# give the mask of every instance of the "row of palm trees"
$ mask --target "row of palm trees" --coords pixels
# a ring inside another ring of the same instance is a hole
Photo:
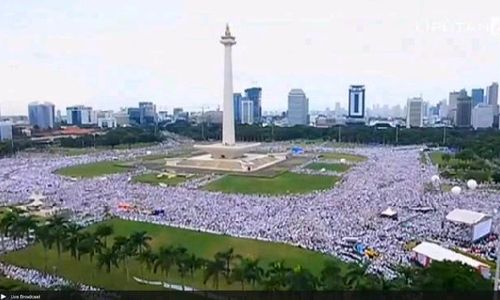
[[[271,291],[289,290],[293,291],[316,290],[402,290],[414,288],[417,281],[427,285],[436,275],[432,271],[425,273],[413,268],[400,269],[400,277],[388,281],[378,276],[366,273],[367,265],[349,264],[343,269],[338,261],[327,260],[318,277],[304,266],[289,267],[283,260],[268,263],[265,269],[258,258],[245,257],[235,253],[233,248],[218,252],[210,259],[199,257],[182,246],[169,245],[160,247],[156,251],[151,248],[152,237],[144,231],[134,232],[128,236],[114,235],[113,227],[105,223],[96,226],[92,232],[59,216],[55,216],[43,221],[34,218],[17,209],[12,209],[4,214],[0,221],[0,233],[2,244],[7,236],[15,243],[22,239],[39,242],[44,249],[45,267],[47,273],[48,250],[56,249],[58,258],[66,251],[76,262],[85,257],[99,269],[109,273],[114,268],[123,270],[126,274],[127,281],[130,280],[130,266],[139,264],[141,277],[148,276],[145,272],[161,274],[168,283],[172,271],[176,271],[183,287],[188,278],[192,282],[199,271],[204,285],[210,282],[214,289],[219,289],[222,281],[230,285],[235,284],[240,286],[241,290],[250,289],[259,289]],[[454,265],[444,267],[433,263],[439,268],[443,268],[439,277],[444,277],[448,273],[452,274],[457,270],[462,270],[463,275],[473,287],[483,283],[473,272],[470,274]],[[466,286],[462,283],[456,286]]]

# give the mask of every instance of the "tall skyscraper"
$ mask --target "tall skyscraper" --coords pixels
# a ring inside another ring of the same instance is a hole
[[[129,125],[130,123],[133,124],[140,125],[141,119],[141,113],[139,108],[135,107],[131,107],[127,109],[127,112],[129,120]]]
[[[254,121],[255,123],[259,123],[261,122],[262,114],[262,107],[261,103],[262,93],[262,88],[258,87],[254,87],[246,89],[245,90],[245,96],[248,100],[253,101],[254,117]]]
[[[235,122],[238,124],[242,123],[241,120],[241,103],[243,98],[241,94],[242,93],[234,93],[233,96],[233,102],[234,114]]]
[[[143,125],[151,124],[155,124],[157,120],[156,115],[156,106],[151,102],[139,102],[140,120],[140,124]]]
[[[495,109],[495,114],[498,114],[499,109],[498,96],[498,84],[497,82],[493,82],[489,87],[488,85],[487,92],[488,104],[493,105],[494,105]]]
[[[457,104],[457,100],[460,95],[460,92],[456,91],[454,91],[449,93],[448,112],[448,118],[452,120],[453,123],[455,123],[456,117]]]
[[[76,106],[67,107],[66,109],[67,115],[67,123],[70,125],[78,125],[76,126],[93,124],[93,115],[92,117],[93,112],[91,107],[87,107],[82,105],[78,105]]]
[[[308,125],[309,121],[308,119],[309,109],[309,100],[302,89],[292,89],[288,95],[288,123],[290,126],[301,125]]]
[[[470,127],[471,125],[472,103],[472,98],[468,96],[466,91],[462,90],[460,93],[459,97],[457,99],[457,107],[456,112],[455,125],[458,127]]]
[[[472,89],[471,94],[472,99],[472,103],[473,107],[481,103],[484,103],[484,89],[480,88],[476,88],[478,89]]]
[[[365,89],[364,85],[351,85],[349,89],[349,100],[348,117],[355,119],[364,119],[365,115]]]
[[[409,98],[407,101],[407,115],[406,124],[407,128],[416,127],[423,127],[423,102],[422,98],[418,97],[414,97],[416,98]]]
[[[54,128],[55,112],[55,108],[53,104],[48,102],[33,102],[28,105],[28,112],[30,125],[34,127],[36,126],[40,129],[49,129]]]
[[[254,102],[245,98],[246,99],[241,100],[240,103],[240,110],[241,114],[239,118],[240,118],[242,124],[246,124],[251,125],[254,123]]]

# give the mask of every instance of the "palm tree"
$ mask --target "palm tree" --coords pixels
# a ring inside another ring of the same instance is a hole
[[[118,268],[118,265],[117,256],[115,252],[112,248],[104,248],[97,256],[97,267],[101,270],[103,266],[106,266],[106,273],[110,273],[112,265]]]
[[[154,263],[156,259],[156,254],[155,254],[150,250],[152,249],[147,249],[141,253],[140,252],[136,258],[139,263],[141,267],[141,277],[143,273],[143,265],[146,265],[146,269],[149,271],[151,271]]]
[[[14,242],[14,246],[16,246],[17,237],[15,237],[13,228],[14,229],[17,225],[18,221],[20,217],[18,210],[12,209],[11,209],[3,216],[2,221],[2,225],[1,225],[3,233],[7,236],[9,236],[13,238]],[[3,236],[2,238],[2,244],[3,242]]]
[[[145,250],[150,249],[150,245],[149,242],[153,239],[149,236],[148,236],[146,231],[141,231],[139,232],[135,232],[130,235],[130,241],[133,248],[135,248],[135,251],[139,253],[140,254]]]
[[[82,234],[77,247],[78,253],[78,258],[80,258],[82,254],[89,254],[89,257],[91,264],[96,253],[100,253],[102,248],[102,245],[100,239],[95,236],[91,234],[87,233],[83,234]]]
[[[260,281],[264,273],[263,269],[259,266],[259,259],[244,258],[242,259],[241,260],[241,264],[243,271],[243,275],[246,281],[250,283],[254,288],[256,283],[256,282]]]
[[[241,290],[244,291],[244,285],[246,280],[243,267],[240,262],[240,264],[236,266],[232,269],[232,270],[230,278],[230,283],[236,282],[240,282],[241,284]]]
[[[288,283],[288,278],[289,274],[292,270],[290,268],[286,267],[283,260],[277,261],[269,263],[269,268],[266,272],[265,276],[265,280],[263,282],[265,290],[272,291],[278,291],[283,290],[287,287]]]
[[[114,241],[113,248],[115,252],[117,255],[118,260],[122,261],[124,263],[124,267],[126,272],[127,282],[129,279],[129,268],[128,266],[129,258],[135,255],[136,254],[134,246],[131,242],[129,238],[122,236],[115,236]]]
[[[66,239],[63,244],[63,248],[66,250],[70,250],[70,253],[71,257],[75,258],[79,257],[78,253],[78,248],[81,241],[85,236],[80,232],[81,228],[81,226],[75,223],[69,223],[67,226],[67,234]]]
[[[18,226],[18,230],[21,235],[21,238],[25,236],[27,241],[29,242],[30,236],[30,231],[35,230],[37,226],[37,222],[32,215],[23,215],[18,218],[16,225],[17,228]]]
[[[47,220],[47,224],[51,230],[51,234],[53,237],[54,241],[56,245],[58,256],[60,258],[62,247],[62,245],[66,238],[67,229],[66,224],[67,226],[67,220],[61,216],[56,215]]]
[[[225,266],[225,274],[226,278],[229,278],[230,272],[230,265],[232,261],[236,256],[234,254],[234,250],[232,247],[225,251],[218,252],[215,254],[215,258],[223,261]]]
[[[190,270],[189,261],[189,254],[188,254],[184,252],[177,255],[176,260],[176,264],[178,268],[178,272],[180,277],[181,277],[182,290],[184,290],[185,285],[184,284],[184,280],[187,274]]]
[[[166,247],[160,247],[158,255],[156,257],[156,262],[155,260],[153,271],[156,273],[159,268],[163,274],[164,273],[167,280],[168,280],[168,277],[171,267],[175,264],[176,260],[176,254],[177,256],[176,250],[173,246],[170,246]]]
[[[102,238],[105,240],[103,241],[104,247],[107,247],[107,237],[111,236],[114,232],[113,228],[111,225],[105,224],[100,224],[102,225],[98,225],[94,232],[94,234],[100,238]]]
[[[204,260],[200,258],[196,257],[196,255],[195,254],[191,254],[187,259],[187,261],[186,262],[189,268],[189,271],[191,275],[191,277],[194,277],[194,272],[202,267],[204,263]]]
[[[344,290],[344,286],[340,268],[338,262],[332,260],[328,260],[325,264],[321,272],[321,277],[320,277],[323,289],[331,291],[337,291]]]
[[[319,282],[317,278],[307,269],[302,267],[303,266],[298,265],[289,273],[288,284],[289,284],[288,289],[291,291],[311,291],[316,290]]]
[[[203,282],[205,285],[207,281],[212,277],[213,287],[218,290],[220,276],[224,274],[225,272],[225,263],[224,261],[217,258],[213,259],[215,260],[208,260],[205,267],[204,274]]]
[[[48,252],[48,250],[52,248],[53,242],[53,237],[51,234],[50,228],[46,225],[41,225],[36,228],[35,233],[36,240],[41,243],[43,248],[44,248],[44,260],[45,264],[44,267],[44,271],[47,272]]]
[[[347,288],[351,290],[358,290],[363,285],[365,278],[366,271],[368,266],[366,264],[360,265],[359,265],[355,263],[351,263],[348,267],[346,273],[344,277],[344,283]]]

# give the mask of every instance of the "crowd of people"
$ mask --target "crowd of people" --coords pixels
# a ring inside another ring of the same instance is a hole
[[[90,178],[77,181],[54,174],[55,170],[67,166],[111,159],[130,159],[144,154],[144,149],[121,151],[111,151],[74,157],[46,155],[20,155],[0,160],[0,200],[4,206],[26,201],[32,192],[41,192],[51,201],[68,208],[82,219],[101,220],[105,213],[126,219],[155,223],[229,235],[288,243],[337,256],[347,261],[357,260],[348,250],[343,239],[350,237],[378,251],[381,256],[370,261],[370,270],[390,277],[394,275],[393,266],[409,263],[410,256],[405,246],[409,241],[431,239],[437,239],[446,245],[454,245],[455,241],[442,235],[442,223],[447,213],[457,207],[492,214],[500,205],[500,196],[489,190],[467,190],[464,186],[462,193],[458,195],[443,191],[433,192],[426,191],[425,187],[438,172],[436,165],[421,163],[422,150],[418,147],[364,147],[338,150],[322,146],[307,146],[305,152],[345,151],[366,156],[367,160],[352,166],[335,187],[329,190],[313,192],[306,195],[282,195],[278,196],[231,194],[196,189],[201,185],[219,177],[206,175],[180,186],[163,187],[131,182],[131,173],[109,175],[104,178]],[[381,218],[380,213],[389,207],[397,212],[398,219]],[[172,144],[149,149],[152,153],[163,153],[180,145]],[[120,203],[128,203],[142,209],[125,211],[118,208]],[[165,214],[155,215],[145,213],[157,209],[164,210]],[[268,149],[282,149],[283,145],[279,145]],[[492,222],[497,225],[497,215]]]
[[[18,280],[27,284],[36,286],[41,287],[47,289],[61,289],[73,286],[79,290],[84,291],[98,291],[99,289],[84,284],[76,283],[76,284],[56,275],[43,272],[34,269],[24,268],[16,266],[0,263],[0,273],[7,278],[11,279]]]

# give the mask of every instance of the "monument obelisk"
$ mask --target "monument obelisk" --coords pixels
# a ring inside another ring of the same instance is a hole
[[[233,93],[232,62],[232,46],[236,44],[235,37],[231,35],[230,30],[228,25],[226,25],[225,33],[221,37],[220,42],[224,47],[224,69],[223,102],[222,143],[208,144],[197,144],[193,147],[208,153],[186,158],[178,158],[168,159],[165,165],[191,169],[202,169],[241,172],[252,172],[269,166],[287,159],[286,153],[272,153],[274,155],[258,153],[249,153],[258,147],[261,143],[246,143],[242,142],[236,143],[234,114]]]
[[[222,36],[220,41],[224,46],[225,49],[224,54],[224,81],[223,104],[223,121],[222,140],[222,144],[226,146],[231,146],[235,145],[235,129],[234,118],[233,89],[232,66],[232,46],[236,44],[235,37],[231,35],[228,24],[226,24],[226,28],[224,36]]]

